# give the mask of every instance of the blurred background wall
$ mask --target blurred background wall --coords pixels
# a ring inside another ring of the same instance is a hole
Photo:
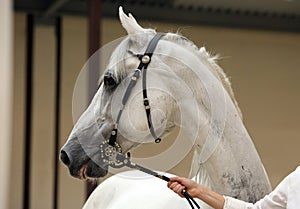
[[[300,165],[299,151],[300,143],[300,81],[300,61],[299,57],[300,45],[300,35],[296,32],[210,26],[154,22],[149,17],[147,21],[139,21],[143,27],[151,27],[163,32],[179,32],[194,42],[198,46],[204,46],[214,54],[220,54],[221,59],[219,63],[231,80],[234,92],[243,114],[245,124],[252,138],[264,164],[273,187],[275,187],[283,177]],[[30,158],[30,209],[53,209],[54,190],[55,132],[56,73],[55,69],[56,49],[56,31],[53,25],[38,24],[34,27],[33,52],[32,90],[32,108]],[[10,174],[8,202],[11,209],[22,209],[24,205],[24,135],[26,127],[26,74],[27,14],[16,11],[13,15],[13,93],[13,120],[10,159]],[[62,43],[60,107],[60,126],[59,145],[63,145],[73,125],[72,118],[72,95],[77,76],[88,58],[87,45],[87,17],[65,15],[62,19]],[[83,182],[70,177],[67,168],[59,163],[57,199],[59,209],[81,208],[85,200],[85,187]],[[116,15],[114,18],[103,18],[101,25],[101,44],[103,45],[120,37],[126,35]],[[186,171],[180,165],[169,171],[179,175],[186,175]]]

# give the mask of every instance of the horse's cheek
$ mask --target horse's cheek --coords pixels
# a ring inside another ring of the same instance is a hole
[[[130,109],[128,116],[128,120],[126,123],[127,129],[132,131],[133,133],[140,134],[144,133],[148,130],[146,114],[144,110],[138,109]]]

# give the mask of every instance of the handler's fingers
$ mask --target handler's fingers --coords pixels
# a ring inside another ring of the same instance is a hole
[[[185,188],[185,187],[179,184],[177,185],[175,185],[177,186],[173,188],[173,191],[180,195],[182,194],[182,192]]]
[[[178,185],[180,184],[177,182],[168,182],[168,187],[173,190],[173,188],[174,188]]]
[[[180,196],[183,197],[182,192],[184,188],[185,190],[185,187],[177,182],[169,182],[168,185],[168,187]]]
[[[171,177],[170,180],[172,182],[178,182],[182,184],[182,183],[184,180],[184,178],[180,177]]]

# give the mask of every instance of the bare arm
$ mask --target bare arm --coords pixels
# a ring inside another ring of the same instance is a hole
[[[178,194],[182,197],[182,190],[185,189],[192,197],[201,199],[203,201],[212,207],[216,209],[223,209],[225,200],[223,196],[207,188],[200,184],[198,184],[192,180],[186,178],[180,177],[172,177],[168,183],[168,187]]]

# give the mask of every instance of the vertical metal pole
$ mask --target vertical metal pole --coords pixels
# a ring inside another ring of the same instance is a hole
[[[100,45],[100,25],[101,21],[100,21],[102,9],[101,4],[101,0],[88,0],[88,48],[89,46],[88,53],[89,58],[91,56],[99,49]],[[89,102],[91,101],[97,89],[97,84],[99,76],[99,72],[100,64],[99,57],[95,59],[97,60],[93,60],[93,63],[90,63],[89,68],[88,75],[89,73],[88,80],[88,88]],[[88,181],[86,185],[86,198],[90,197],[89,196],[92,192],[97,186],[97,182],[95,181]]]
[[[101,0],[88,0],[88,53],[88,57],[91,57],[100,47],[100,28],[101,20],[100,22],[101,14]],[[91,64],[89,70],[89,85],[88,89],[89,93],[89,102],[91,101],[97,89],[97,84],[99,76],[99,69],[100,63],[99,59],[95,58]]]
[[[24,182],[23,191],[23,209],[30,209],[30,190],[31,158],[31,148],[32,126],[32,110],[33,76],[33,58],[34,36],[34,16],[31,14],[27,14],[27,36],[26,41],[27,39],[26,53],[27,57],[26,64],[26,89],[25,96],[26,94],[25,113],[25,131],[24,164],[24,179],[23,184]]]
[[[60,126],[60,113],[61,83],[61,49],[62,51],[61,44],[61,29],[62,25],[61,21],[61,17],[57,17],[56,22],[55,33],[56,31],[56,70],[55,101],[55,127],[54,150],[54,179],[53,200],[53,209],[57,209],[58,207],[58,197],[59,171],[59,148]]]

